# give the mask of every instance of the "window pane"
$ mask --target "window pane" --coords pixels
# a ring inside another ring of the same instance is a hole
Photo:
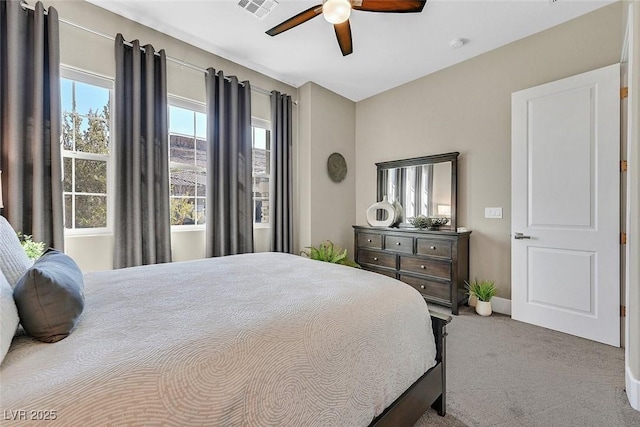
[[[206,140],[198,139],[196,141],[196,165],[200,167],[207,168],[207,145]]]
[[[107,193],[107,165],[105,161],[86,160],[82,159],[75,159],[75,176],[76,192],[91,193]]]
[[[75,196],[75,228],[86,228],[107,227],[107,200],[106,196]]]
[[[206,197],[206,172],[194,172],[196,176],[196,196],[199,197]]]
[[[64,187],[64,192],[69,192],[73,191],[72,186],[72,166],[73,160],[65,156],[63,165],[64,179],[63,183]]]
[[[64,113],[63,116],[62,128],[62,132],[63,150],[74,150],[74,118],[72,113]]]
[[[269,194],[269,178],[263,177],[253,177],[253,196],[259,198],[267,198],[268,200]]]
[[[73,109],[73,102],[72,98],[73,96],[73,81],[66,79],[61,79],[61,91],[62,111],[66,113],[67,112],[71,112]]]
[[[197,179],[198,172],[194,171],[178,169],[171,169],[171,195],[176,196],[195,196]]]
[[[196,198],[196,223],[199,224],[205,224],[206,222],[206,198],[202,197],[203,198],[200,197]]]
[[[257,224],[269,224],[269,203],[268,199],[254,199],[254,222]]]
[[[75,81],[75,100],[76,112],[82,115],[90,115],[90,113],[99,113],[104,111],[105,107],[108,108],[109,102],[109,91],[108,89]]]
[[[65,195],[64,197],[64,201],[65,223],[65,228],[69,229],[73,228],[72,219],[73,214],[72,203],[72,195]]]
[[[206,131],[207,129],[206,116],[205,114],[196,112],[195,114],[196,124],[196,132],[195,134],[197,138],[206,139]]]
[[[187,135],[195,135],[194,126],[194,112],[189,110],[173,106],[169,106],[169,116],[170,120],[169,127],[169,131],[172,133],[177,133]]]
[[[195,224],[194,212],[195,198],[179,197],[171,197],[171,225],[184,225]]]
[[[254,127],[254,147],[258,149],[266,150],[267,148],[267,139],[266,137],[267,131],[266,129]]]
[[[269,173],[268,163],[269,161],[269,157],[270,153],[265,150],[257,148],[253,150],[253,174],[265,174]]]
[[[109,154],[109,130],[108,123],[100,116],[93,115],[88,117],[79,117],[82,121],[81,128],[82,133],[80,137],[76,136],[76,150],[87,153],[105,154]]]
[[[190,165],[195,165],[195,142],[193,137],[188,137],[170,134],[170,161]]]

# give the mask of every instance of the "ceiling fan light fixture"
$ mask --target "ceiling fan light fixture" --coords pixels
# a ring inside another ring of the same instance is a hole
[[[339,24],[344,22],[348,20],[352,9],[351,4],[349,0],[325,0],[322,7],[322,12],[324,16],[327,21],[333,24]]]

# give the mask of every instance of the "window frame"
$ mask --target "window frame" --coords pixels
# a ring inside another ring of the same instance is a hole
[[[115,79],[71,66],[60,64],[60,80],[65,79],[103,88],[109,90],[110,119],[108,123],[109,129],[109,155],[87,153],[64,149],[62,130],[62,122],[64,115],[61,104],[61,127],[60,136],[61,154],[64,170],[64,158],[72,159],[105,161],[107,174],[106,187],[107,212],[106,227],[82,228],[70,228],[64,227],[64,236],[112,235],[114,231],[114,196],[113,192],[115,187],[114,164],[114,151],[115,143],[114,126],[116,114],[115,107]],[[79,194],[74,191],[66,192],[63,185],[63,210],[65,206],[65,196],[71,194],[73,210],[71,216],[73,225],[75,225],[75,195]],[[81,195],[95,195],[102,196],[102,193],[78,193]],[[72,178],[75,182],[75,170],[72,174]],[[64,173],[62,179],[64,180]]]
[[[272,125],[270,121],[252,116],[251,124],[252,128],[252,154],[254,149],[253,128],[255,127],[267,130],[270,138],[272,131]],[[265,223],[257,223],[255,216],[255,205],[256,197],[252,196],[252,215],[253,227],[258,229],[265,228],[270,228],[272,215],[271,214],[271,190],[267,199],[269,203],[269,222]],[[253,155],[252,158],[252,186],[254,178],[268,178],[270,187],[271,187],[273,170],[273,155],[272,157],[273,147],[269,145],[269,174],[253,174]],[[272,144],[270,140],[268,144]],[[260,198],[264,200],[266,198]]]
[[[170,153],[170,137],[172,133],[170,129],[170,107],[175,107],[184,109],[207,115],[206,104],[202,102],[182,97],[175,95],[169,94],[167,102],[167,112],[168,134],[167,142]],[[169,180],[171,180],[171,170],[174,169],[188,170],[198,172],[204,172],[208,175],[209,172],[206,167],[201,167],[194,165],[186,165],[182,163],[172,162],[169,154]],[[171,231],[181,232],[190,231],[204,231],[206,227],[206,221],[202,224],[187,224],[171,225]],[[178,133],[173,133],[176,135],[192,137],[192,135],[185,135]],[[208,139],[205,134],[205,140],[208,145]],[[170,200],[173,198],[170,189]],[[196,139],[198,135],[193,135]],[[171,207],[169,213],[171,216]],[[194,127],[194,134],[196,132]]]

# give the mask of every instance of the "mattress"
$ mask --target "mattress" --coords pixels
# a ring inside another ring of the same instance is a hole
[[[85,274],[85,309],[73,334],[55,344],[39,343],[19,331],[0,369],[0,405],[6,425],[30,424],[35,419],[49,417],[64,426],[119,425],[313,426],[317,425],[354,426],[367,425],[435,363],[435,347],[428,307],[418,292],[406,284],[378,274],[286,254],[259,253]]]

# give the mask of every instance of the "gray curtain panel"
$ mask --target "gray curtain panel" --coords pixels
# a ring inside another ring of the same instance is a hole
[[[251,109],[251,89],[248,81],[240,83],[236,77],[225,78],[222,71],[217,72],[210,67],[205,75],[207,106],[207,138],[208,144],[207,159],[206,240],[206,253],[208,257],[229,255],[253,252],[253,207]]]
[[[116,74],[115,87],[115,110],[117,115],[114,132],[115,193],[114,268],[118,268],[167,262],[171,261],[170,197],[169,176],[166,71],[166,57],[163,49],[156,54],[152,46],[147,45],[142,48],[137,40],[128,45],[119,33],[115,41]]]
[[[272,175],[270,187],[270,216],[271,238],[271,251],[293,253],[293,207],[292,166],[293,157],[292,148],[292,104],[291,97],[272,90],[271,95],[271,120],[272,126],[271,137]]]
[[[42,241],[47,245],[62,250],[64,245],[64,224],[61,144],[60,140],[61,126],[59,23],[57,11],[51,7],[46,13],[41,2],[36,3],[35,11],[22,9],[19,1],[0,1],[0,168],[2,175],[4,209],[3,214],[15,229],[29,235],[36,241]]]

